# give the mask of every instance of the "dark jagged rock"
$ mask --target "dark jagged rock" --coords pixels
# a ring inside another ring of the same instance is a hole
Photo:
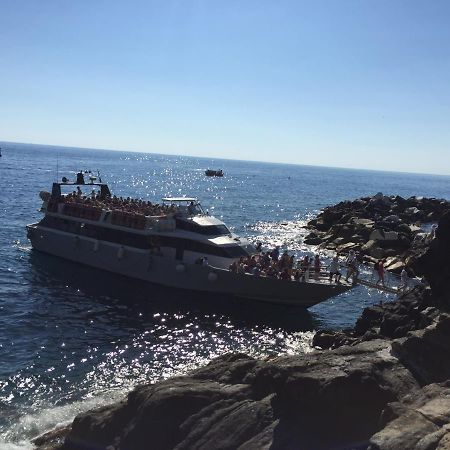
[[[450,389],[446,384],[442,385],[433,384],[424,388],[423,393],[419,398],[410,396],[406,404],[391,405],[391,413],[395,418],[381,431],[373,436],[371,440],[370,450],[401,450],[450,449],[449,415],[450,405]]]
[[[56,429],[50,431],[34,439],[32,443],[40,449],[38,450],[54,450],[61,449],[64,443],[66,437],[70,431],[70,426],[66,426],[64,427],[60,427]]]
[[[434,323],[425,329],[416,332],[402,339],[393,342],[393,349],[394,353],[413,374],[418,381],[423,385],[435,382],[441,382],[450,378],[450,358],[448,358],[448,354],[450,342],[450,316],[445,314],[436,318]]]
[[[424,275],[429,283],[435,296],[439,299],[441,306],[450,307],[449,296],[449,288],[448,283],[450,279],[450,212],[447,212],[439,222],[436,232],[436,237],[430,244],[419,249],[410,259],[410,264],[415,271]]]
[[[386,410],[385,415],[390,419],[384,428],[373,436],[370,441],[369,450],[450,450],[450,382],[440,384],[431,384],[425,387],[418,393],[406,396],[401,402],[390,404]]]
[[[410,255],[408,263],[418,274],[424,275],[430,285],[430,289],[423,290],[419,288],[415,289],[396,301],[377,306],[366,307],[361,316],[357,321],[354,328],[346,331],[322,331],[316,334],[313,340],[313,345],[322,348],[334,348],[376,338],[397,338],[406,336],[408,332],[422,329],[432,323],[436,315],[436,307],[443,309],[450,309],[450,290],[447,286],[450,275],[450,213],[446,213],[439,222],[435,238],[417,248],[415,253]],[[402,267],[398,260],[391,259],[392,267]]]
[[[420,231],[416,223],[436,222],[450,210],[450,202],[440,199],[417,197],[412,197],[407,199],[397,196],[385,196],[380,193],[372,197],[368,197],[350,201],[341,202],[336,205],[325,208],[316,219],[310,221],[307,226],[313,231],[304,242],[309,245],[321,245],[328,249],[346,253],[350,248],[357,249],[364,255],[372,258],[379,259],[391,256],[399,256],[403,262],[409,257],[411,252],[417,251],[416,247],[420,247],[420,240],[414,240]]]

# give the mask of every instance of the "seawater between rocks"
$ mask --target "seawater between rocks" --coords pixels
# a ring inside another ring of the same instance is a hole
[[[272,306],[168,289],[130,280],[32,251],[26,238],[25,225],[40,220],[38,191],[49,190],[57,175],[72,178],[79,169],[98,170],[115,194],[143,198],[156,201],[165,196],[197,196],[208,211],[221,218],[237,233],[263,242],[264,246],[281,245],[298,256],[316,250],[303,244],[304,224],[322,208],[340,201],[382,192],[407,197],[414,195],[449,199],[449,177],[340,169],[135,153],[1,143],[3,154],[0,165],[0,449],[30,448],[30,438],[61,423],[70,421],[79,412],[120,398],[136,384],[155,381],[185,372],[227,352],[242,352],[261,357],[290,353],[309,352],[314,329],[350,327],[365,306],[393,298],[360,286],[308,310]],[[206,178],[203,171],[208,168],[223,169],[224,178]]]

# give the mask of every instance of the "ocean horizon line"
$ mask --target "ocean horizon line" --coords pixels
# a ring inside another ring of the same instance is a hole
[[[11,141],[0,141],[0,146],[5,144],[22,145],[26,145],[40,147],[50,147],[58,149],[75,149],[96,151],[103,152],[117,152],[147,155],[182,157],[204,159],[204,160],[231,161],[274,165],[308,167],[322,169],[328,169],[348,171],[358,171],[382,173],[422,175],[437,177],[450,178],[450,174],[426,172],[403,171],[397,170],[376,169],[336,166],[319,165],[302,163],[284,162],[257,160],[239,159],[219,157],[209,156],[202,156],[173,153],[160,153],[151,151],[147,151],[128,149],[121,149],[90,147],[85,147],[66,145]]]

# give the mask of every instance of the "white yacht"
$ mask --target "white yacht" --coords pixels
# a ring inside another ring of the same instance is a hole
[[[52,192],[41,192],[43,219],[27,226],[27,235],[34,249],[86,265],[165,286],[196,291],[210,292],[212,302],[216,293],[273,303],[309,307],[352,288],[347,284],[331,284],[325,279],[316,280],[312,279],[302,282],[229,271],[230,264],[240,258],[255,254],[256,250],[250,242],[233,234],[222,221],[206,213],[196,198],[180,197],[164,198],[162,204],[155,205],[145,201],[129,199],[125,200],[136,209],[126,211],[111,194],[106,183],[96,182],[96,177],[90,176],[90,183],[85,184],[83,173],[78,173],[76,183],[70,183],[65,177],[61,183],[53,183]],[[83,194],[81,189],[98,190],[97,194]],[[74,192],[63,193],[66,188]]]

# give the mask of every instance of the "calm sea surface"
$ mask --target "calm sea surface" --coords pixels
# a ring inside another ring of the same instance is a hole
[[[25,225],[40,220],[38,191],[50,189],[58,168],[59,176],[73,178],[76,171],[83,169],[99,170],[114,194],[157,200],[164,196],[197,196],[208,211],[221,218],[238,234],[262,241],[268,247],[280,244],[299,256],[315,250],[303,244],[305,221],[325,206],[344,200],[378,193],[450,198],[450,177],[377,172],[134,153],[0,143],[3,155],[0,164],[0,449],[28,448],[27,439],[72,419],[75,414],[121,397],[137,383],[150,382],[185,372],[221,354],[240,351],[259,356],[309,351],[313,329],[350,327],[364,307],[390,297],[360,287],[305,311],[293,308],[264,306],[166,289],[126,279],[32,251],[26,238]],[[225,178],[210,178],[203,176],[206,168],[223,169]]]

